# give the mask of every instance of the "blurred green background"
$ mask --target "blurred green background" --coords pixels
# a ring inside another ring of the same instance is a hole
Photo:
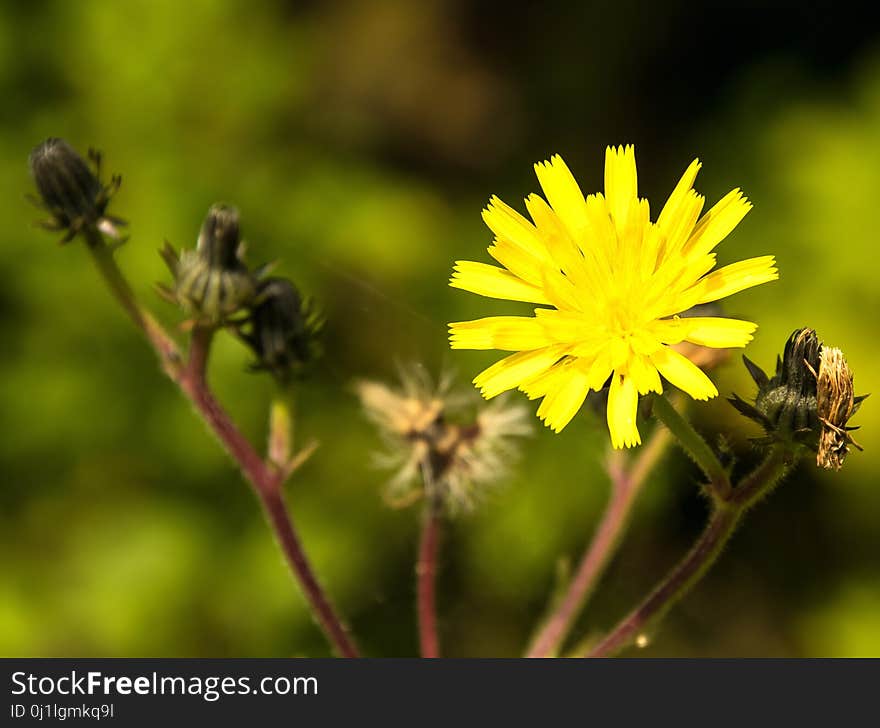
[[[0,655],[280,656],[328,655],[245,484],[103,289],[79,243],[64,247],[32,224],[42,214],[27,204],[27,153],[46,136],[62,136],[81,149],[98,146],[125,181],[111,211],[130,220],[132,238],[117,257],[141,296],[173,327],[180,316],[153,293],[152,284],[167,277],[156,251],[164,240],[191,247],[207,207],[218,199],[238,204],[252,262],[272,259],[322,304],[327,316],[326,359],[296,393],[297,435],[323,444],[288,490],[309,556],[369,655],[415,654],[413,562],[418,513],[386,509],[378,494],[387,476],[371,464],[380,441],[361,414],[349,386],[355,377],[392,378],[396,362],[419,361],[433,371],[453,366],[463,387],[493,356],[447,350],[445,323],[511,309],[445,286],[453,259],[488,260],[480,209],[493,192],[514,205],[537,188],[531,163],[561,152],[587,192],[600,190],[604,145],[635,142],[642,193],[658,208],[693,156],[705,162],[697,187],[711,201],[741,185],[756,207],[718,251],[721,264],[768,252],[778,256],[781,280],[727,300],[726,311],[761,323],[748,355],[768,369],[791,331],[807,324],[847,354],[859,393],[879,391],[877,191],[880,187],[880,45],[874,27],[831,3],[793,12],[726,10],[682,2],[546,3],[517,8],[505,2],[262,2],[142,0],[123,3],[37,1],[0,8],[0,194],[4,211],[0,239]],[[880,447],[880,405],[871,397],[856,418],[865,452],[852,454],[841,473],[820,472],[808,461],[748,517],[712,574],[667,618],[643,656],[880,656]],[[518,655],[543,608],[560,560],[576,558],[593,529],[608,491],[598,464],[608,440],[602,421],[585,412],[558,437],[538,426],[511,480],[478,513],[454,522],[448,534],[440,578],[441,639],[449,656]],[[622,550],[578,627],[581,636],[608,628],[685,551],[706,518],[694,468],[675,450],[648,485]],[[226,338],[217,345],[211,373],[217,390],[253,441],[263,441],[272,383],[245,372],[248,354]],[[720,397],[690,409],[703,432],[727,432],[746,461],[753,429]],[[753,388],[735,357],[715,376],[721,391],[753,396]]]

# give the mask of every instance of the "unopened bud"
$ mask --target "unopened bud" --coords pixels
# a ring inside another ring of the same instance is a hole
[[[170,294],[188,313],[192,313],[199,322],[214,325],[220,324],[252,303],[256,293],[256,279],[249,271],[242,258],[243,251],[239,233],[239,214],[234,207],[219,204],[211,207],[201,228],[196,249],[182,252],[178,258],[171,247],[167,245],[162,254],[175,276],[175,285]]]
[[[839,470],[849,450],[849,445],[861,449],[849,433],[853,428],[847,426],[847,422],[855,413],[866,395],[857,397],[853,395],[853,377],[841,350],[821,345],[814,330],[805,328],[794,331],[786,344],[783,357],[777,360],[776,372],[772,378],[747,358],[742,357],[746,366],[759,388],[753,406],[734,394],[729,401],[739,412],[762,425],[767,436],[758,442],[774,442],[807,447],[817,453],[817,465],[824,468]]]
[[[252,348],[258,360],[253,368],[267,370],[281,381],[286,381],[293,372],[299,371],[316,357],[318,352],[317,336],[321,325],[320,318],[310,304],[304,301],[293,283],[283,278],[268,278],[260,283],[253,308],[242,337]]]
[[[29,158],[30,169],[40,196],[39,204],[51,214],[51,218],[42,224],[49,229],[67,231],[62,242],[67,242],[88,227],[119,238],[115,225],[124,224],[121,220],[106,216],[106,208],[113,194],[118,188],[121,181],[119,177],[113,177],[109,185],[104,185],[100,179],[100,155],[90,149],[89,156],[92,167],[63,139],[49,138],[32,151]]]

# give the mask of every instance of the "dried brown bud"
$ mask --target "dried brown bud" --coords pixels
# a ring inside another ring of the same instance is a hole
[[[848,433],[855,428],[847,427],[847,421],[854,415],[865,396],[854,396],[853,376],[840,349],[821,345],[813,329],[805,328],[794,331],[786,344],[783,357],[778,359],[775,375],[771,379],[754,363],[743,357],[746,366],[758,386],[754,405],[748,403],[735,394],[729,399],[736,409],[763,427],[767,436],[757,442],[768,443],[775,442],[810,448],[817,453],[817,466],[839,471],[849,451],[849,445],[862,449]]]
[[[841,350],[833,347],[823,347],[820,354],[820,362],[817,377],[817,414],[822,426],[819,441],[816,465],[828,469],[840,470],[848,451],[849,444],[861,449],[848,432],[852,429],[845,426],[858,407],[864,397],[855,398],[853,387],[853,376]]]

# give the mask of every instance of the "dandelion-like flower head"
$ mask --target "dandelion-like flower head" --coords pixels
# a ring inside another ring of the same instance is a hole
[[[751,339],[757,324],[728,318],[680,315],[698,304],[712,302],[778,277],[773,256],[756,257],[713,270],[716,262],[715,247],[732,231],[752,206],[736,188],[700,217],[705,200],[692,189],[701,162],[692,161],[653,223],[647,200],[638,197],[635,155],[632,145],[606,149],[605,192],[585,196],[560,156],[534,166],[547,201],[534,193],[524,200],[531,222],[494,196],[482,216],[496,237],[488,252],[502,267],[467,261],[456,262],[450,285],[484,296],[540,304],[533,317],[497,316],[450,324],[451,347],[458,349],[496,349],[514,352],[473,379],[486,399],[517,387],[532,399],[543,398],[537,414],[553,431],[561,431],[580,408],[590,390],[601,390],[609,383],[607,420],[614,448],[629,447],[641,443],[636,418],[639,395],[663,391],[662,377],[694,398],[704,400],[719,394],[707,374],[671,346],[684,342],[717,348],[744,347]]]
[[[482,498],[489,486],[504,477],[516,455],[515,439],[529,434],[530,430],[523,407],[497,401],[479,408],[475,414],[461,417],[469,408],[470,398],[451,391],[451,377],[443,377],[435,387],[422,370],[414,367],[401,372],[402,387],[392,387],[380,382],[365,380],[357,383],[356,390],[367,415],[378,427],[386,443],[386,451],[377,461],[380,465],[395,469],[396,473],[386,487],[386,498],[392,506],[405,506],[424,497],[439,499],[450,513],[470,509]]]

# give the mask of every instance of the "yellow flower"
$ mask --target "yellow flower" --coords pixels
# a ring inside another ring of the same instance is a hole
[[[647,200],[638,198],[634,148],[630,146],[606,149],[605,192],[585,196],[560,156],[534,166],[547,201],[533,193],[525,201],[531,222],[494,196],[482,216],[496,237],[487,252],[504,267],[469,261],[457,262],[449,285],[488,297],[540,304],[533,317],[498,316],[450,324],[450,342],[454,349],[494,349],[516,352],[483,371],[473,380],[487,399],[517,387],[532,399],[544,397],[537,414],[553,431],[561,431],[579,410],[590,390],[601,391],[609,380],[607,420],[614,448],[641,444],[636,419],[639,395],[662,391],[661,376],[696,399],[706,400],[719,394],[715,386],[701,369],[671,347],[684,341],[715,348],[744,347],[751,339],[757,324],[728,318],[678,315],[697,305],[714,301],[779,277],[773,256],[756,257],[711,271],[716,263],[715,247],[731,232],[752,206],[737,188],[700,217],[705,199],[692,189],[701,162],[693,160],[653,223]]]

